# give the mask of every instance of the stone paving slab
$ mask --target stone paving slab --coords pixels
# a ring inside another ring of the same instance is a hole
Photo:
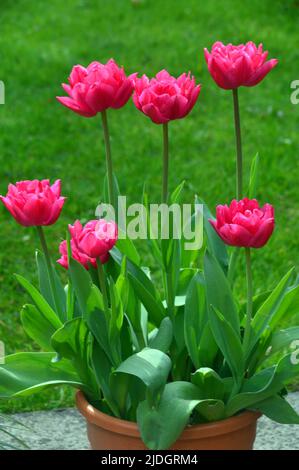
[[[31,429],[18,431],[18,436],[26,442],[30,449],[51,450],[88,450],[89,446],[86,434],[85,420],[76,409],[61,409],[63,410],[44,411],[28,413],[21,413],[14,415],[17,419]],[[259,420],[257,436],[255,444],[255,450],[299,450],[299,426],[293,425],[282,425],[275,423],[264,417]],[[289,402],[299,411],[299,392],[290,395]]]

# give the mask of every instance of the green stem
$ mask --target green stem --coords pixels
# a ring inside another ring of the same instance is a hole
[[[50,254],[48,248],[46,241],[46,240],[42,226],[37,226],[36,228],[41,244],[43,252],[45,257],[47,268],[50,283],[50,287],[55,307],[56,312],[59,316],[60,312],[59,303],[56,290],[54,277],[53,268],[51,262]]]
[[[164,123],[163,126],[163,175],[162,196],[162,201],[163,203],[167,203],[168,195],[168,181],[169,159],[169,148],[168,127],[168,123]]]
[[[113,174],[113,170],[112,161],[110,141],[109,130],[106,110],[105,110],[101,112],[103,129],[104,138],[106,154],[106,164],[108,180],[108,187],[109,203],[113,205],[115,204],[114,197]]]
[[[245,248],[246,262],[247,289],[247,307],[246,322],[245,329],[244,340],[243,344],[245,353],[246,353],[248,349],[251,336],[251,324],[253,308],[253,291],[252,278],[251,257],[251,253],[250,248]]]
[[[243,188],[243,168],[242,145],[241,135],[240,118],[239,107],[238,92],[238,88],[232,90],[233,94],[234,114],[235,131],[236,141],[236,157],[237,155],[236,162],[236,196],[239,201],[242,198]]]
[[[105,314],[108,320],[109,317],[109,313],[108,300],[106,285],[104,272],[103,267],[103,266],[100,260],[98,258],[97,263],[97,268],[99,283],[103,298]]]

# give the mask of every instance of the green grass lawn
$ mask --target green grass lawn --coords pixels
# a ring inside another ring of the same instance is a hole
[[[190,69],[202,86],[202,92],[191,116],[170,124],[171,188],[183,179],[187,181],[185,200],[190,200],[196,191],[212,206],[230,201],[234,197],[235,179],[235,151],[231,93],[218,89],[210,77],[203,56],[203,47],[210,47],[215,40],[238,43],[250,40],[263,43],[273,57],[279,58],[279,64],[258,87],[240,90],[241,113],[246,171],[254,154],[259,151],[261,158],[261,174],[258,195],[262,202],[275,204],[277,225],[275,233],[267,247],[254,254],[254,283],[256,290],[273,286],[292,265],[299,267],[298,247],[299,221],[298,194],[299,171],[298,158],[299,107],[290,103],[290,82],[299,78],[298,24],[299,2],[290,0],[240,2],[239,0],[210,1],[194,0],[144,0],[139,2],[127,0],[54,0],[47,2],[40,0],[2,0],[0,7],[1,34],[0,39],[0,78],[6,85],[6,104],[0,107],[1,130],[0,139],[0,193],[5,194],[8,183],[23,179],[41,178],[62,179],[63,193],[68,199],[58,223],[46,231],[53,256],[58,256],[58,245],[65,233],[67,224],[79,218],[83,221],[93,217],[95,207],[101,194],[104,171],[104,153],[100,118],[85,119],[62,107],[54,98],[63,93],[59,84],[66,80],[72,66],[78,63],[86,65],[93,60],[106,61],[112,56],[130,73],[137,71],[151,75],[166,67],[174,76]],[[109,113],[114,163],[121,189],[132,202],[139,201],[145,179],[154,200],[159,199],[161,176],[161,128],[137,111],[131,101],[123,109]],[[36,349],[35,345],[22,332],[19,317],[20,307],[28,299],[13,277],[14,271],[35,279],[34,248],[38,242],[32,230],[18,226],[4,208],[0,208],[0,283],[0,338],[5,341],[7,353]],[[64,390],[41,393],[27,399],[1,403],[0,409],[9,410],[48,408],[72,404],[73,391]],[[243,282],[240,277],[236,287],[244,298]]]

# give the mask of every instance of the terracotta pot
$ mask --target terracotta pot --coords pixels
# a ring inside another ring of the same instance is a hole
[[[177,450],[251,450],[256,436],[256,426],[260,413],[250,411],[246,411],[238,415],[221,421],[207,424],[191,426],[185,429],[179,438],[170,449]],[[82,415],[86,418],[88,436],[92,450],[147,450],[141,439],[137,424],[110,416],[101,412],[88,403],[82,392],[78,391],[76,395],[76,400],[77,406]]]

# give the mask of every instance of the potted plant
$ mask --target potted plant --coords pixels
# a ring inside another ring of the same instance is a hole
[[[267,53],[252,43],[235,46],[216,43],[205,55],[210,73],[220,88],[232,90],[237,143],[237,193],[230,205],[218,205],[215,219],[205,204],[196,197],[194,209],[186,223],[193,227],[202,208],[205,246],[186,250],[186,238],[176,236],[183,221],[165,224],[169,236],[163,236],[164,224],[154,238],[148,193],[143,192],[143,206],[148,250],[155,272],[145,266],[134,241],[124,235],[119,212],[114,220],[108,217],[90,221],[84,225],[77,221],[69,227],[66,239],[61,243],[59,264],[67,270],[68,285],[63,285],[49,255],[43,227],[55,223],[65,202],[61,194],[59,180],[51,186],[49,180],[22,181],[11,186],[2,201],[20,225],[35,226],[40,238],[42,250],[36,252],[39,285],[38,289],[21,276],[16,277],[33,300],[21,310],[21,321],[26,332],[45,352],[26,352],[9,355],[0,369],[0,397],[24,396],[47,387],[68,384],[79,390],[76,396],[78,408],[86,418],[92,449],[252,449],[257,419],[263,414],[280,423],[299,423],[298,415],[285,399],[287,384],[299,375],[299,365],[291,345],[299,336],[299,326],[280,330],[281,321],[298,314],[299,284],[292,268],[273,290],[254,295],[251,256],[266,244],[274,229],[274,208],[269,204],[261,205],[254,199],[258,168],[258,156],[253,159],[247,192],[243,188],[242,154],[238,94],[239,86],[255,86],[277,64],[276,59],[266,61]],[[122,108],[133,93],[134,105],[163,129],[163,178],[161,203],[178,206],[183,190],[183,183],[170,193],[168,186],[168,126],[171,121],[186,116],[196,103],[200,90],[193,77],[185,74],[176,79],[163,70],[154,78],[129,76],[111,59],[106,65],[94,62],[87,67],[75,66],[64,89],[70,96],[57,98],[63,105],[88,118],[101,113],[106,151],[107,174],[105,182],[105,201],[115,208],[119,197],[118,184],[113,173],[107,116],[107,108]],[[233,288],[236,257],[244,258],[247,283],[247,300]]]

